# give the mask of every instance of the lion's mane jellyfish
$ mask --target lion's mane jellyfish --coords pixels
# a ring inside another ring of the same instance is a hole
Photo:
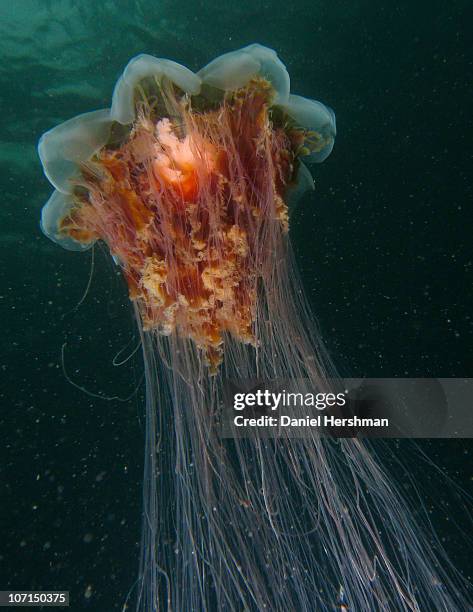
[[[302,438],[280,437],[221,438],[218,427],[224,379],[306,379],[314,390],[324,389],[333,369],[323,349],[299,283],[288,238],[291,206],[314,183],[305,163],[322,162],[332,151],[336,129],[334,113],[321,103],[290,94],[289,74],[275,52],[258,44],[219,57],[196,74],[175,62],[144,55],[132,59],[115,86],[111,108],[78,116],[42,135],[38,150],[46,175],[56,189],[43,209],[41,223],[44,234],[67,249],[85,250],[101,239],[125,277],[142,339],[146,386],[146,435],[141,566],[136,598],[138,610],[234,610],[305,611],[338,609],[369,610],[458,610],[464,607],[458,579],[442,553],[416,528],[410,509],[362,441],[336,440],[311,433]]]

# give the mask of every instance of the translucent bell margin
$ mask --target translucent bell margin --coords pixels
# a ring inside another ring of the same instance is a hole
[[[71,193],[73,188],[71,178],[78,174],[78,164],[88,160],[106,144],[109,138],[112,123],[109,108],[96,111],[85,113],[68,120],[43,134],[38,143],[38,152],[46,177],[56,189],[65,194]]]
[[[209,63],[197,73],[204,83],[222,90],[231,90],[241,88],[253,77],[259,75],[267,79],[272,85],[275,91],[275,98],[274,103],[281,105],[287,103],[290,89],[290,78],[286,68],[274,50],[258,44],[252,44],[241,49],[221,55]]]
[[[282,105],[287,114],[293,119],[302,127],[315,132],[327,142],[320,151],[314,151],[307,155],[303,156],[304,160],[310,163],[321,163],[329,156],[333,148],[336,134],[336,120],[334,111],[320,102],[300,96],[291,94],[286,105]]]
[[[173,61],[144,54],[140,54],[130,60],[116,84],[112,95],[111,119],[125,125],[130,123],[135,119],[134,90],[139,81],[147,77],[161,78],[165,76],[178,86],[181,90],[192,95],[197,95],[200,91],[202,81],[197,75],[187,68]]]
[[[299,161],[298,173],[295,182],[289,185],[285,195],[287,205],[291,214],[295,211],[300,200],[308,191],[314,191],[314,180],[309,170],[305,164]]]
[[[134,96],[134,89],[139,81],[147,77],[167,77],[185,92],[194,95],[198,94],[203,83],[222,90],[230,90],[242,87],[254,76],[260,75],[269,80],[276,91],[275,104],[283,104],[287,102],[289,96],[290,82],[288,72],[274,50],[257,44],[253,44],[239,50],[223,54],[209,63],[196,74],[176,62],[143,54],[137,56],[130,61],[118,81],[113,92],[111,115],[112,119],[123,124],[130,124],[135,119]]]
[[[59,223],[69,212],[73,204],[72,196],[55,190],[47,202],[43,207],[41,213],[41,219],[40,226],[42,231],[47,237],[67,250],[78,251],[83,251],[91,248],[95,241],[87,244],[83,244],[64,234],[60,233],[58,227]]]

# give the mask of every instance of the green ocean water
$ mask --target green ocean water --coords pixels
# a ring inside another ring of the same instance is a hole
[[[171,58],[195,70],[222,53],[256,41],[275,49],[289,70],[292,91],[324,102],[336,111],[338,135],[332,156],[315,170],[316,190],[302,201],[291,222],[291,234],[305,286],[325,340],[341,373],[356,376],[473,377],[472,308],[472,206],[471,2],[298,2],[188,2],[60,0],[1,0],[0,5],[0,156],[2,205],[0,209],[0,299],[2,318],[0,413],[3,545],[0,550],[0,588],[69,588],[75,609],[120,610],[137,573],[140,531],[143,397],[139,351],[120,367],[112,365],[133,353],[137,340],[123,282],[103,249],[96,249],[88,294],[78,308],[91,275],[92,255],[63,251],[40,234],[39,213],[51,190],[35,153],[40,133],[77,114],[109,106],[113,87],[128,59],[140,52]],[[422,480],[422,470],[413,463],[410,472],[396,475],[407,488],[418,481],[433,522],[456,566],[471,576],[470,543],[452,524],[468,529],[454,495]],[[471,491],[472,465],[471,440],[424,442],[422,447],[459,485]],[[68,378],[95,395],[131,397],[128,401],[101,400],[71,385],[62,369],[62,354]],[[393,450],[404,457],[405,445],[393,442]]]

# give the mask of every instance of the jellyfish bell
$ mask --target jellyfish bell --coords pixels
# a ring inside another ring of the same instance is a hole
[[[334,112],[321,103],[291,94],[288,72],[274,51],[258,44],[220,56],[196,73],[171,61],[141,55],[131,60],[114,89],[111,109],[83,114],[48,131],[37,146],[44,172],[56,190],[42,210],[41,228],[48,237],[68,250],[83,250],[102,240],[125,277],[141,337],[146,385],[146,419],[143,528],[137,610],[330,610],[342,585],[344,606],[359,610],[462,609],[464,599],[439,564],[428,539],[415,529],[411,511],[365,446],[356,440],[326,440],[313,431],[297,440],[287,435],[268,440],[255,433],[248,439],[219,436],[225,379],[274,379],[305,380],[314,391],[326,390],[333,370],[299,283],[289,240],[290,212],[304,193],[314,187],[308,165],[323,161],[331,153],[336,133]],[[447,585],[444,590],[431,590],[433,580]]]
[[[100,238],[120,262],[129,286],[131,299],[137,302],[145,329],[155,328],[168,335],[175,329],[206,351],[206,360],[214,373],[222,358],[223,335],[228,333],[244,343],[257,344],[254,332],[258,281],[276,225],[283,234],[288,230],[288,209],[312,184],[309,171],[298,158],[300,153],[307,155],[309,139],[319,127],[334,135],[326,126],[331,116],[322,104],[289,95],[289,75],[274,51],[255,44],[217,58],[196,74],[174,62],[141,54],[128,63],[114,90],[111,109],[84,114],[47,132],[41,139],[38,148],[45,172],[57,191],[43,211],[42,229],[51,239],[69,249],[84,250]],[[115,124],[128,126],[117,144]],[[264,230],[267,237],[265,245],[259,238]],[[303,126],[307,118],[310,132]]]

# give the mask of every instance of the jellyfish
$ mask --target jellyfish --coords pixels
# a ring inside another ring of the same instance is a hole
[[[223,437],[220,428],[225,380],[306,380],[314,390],[327,390],[337,373],[324,347],[298,276],[289,236],[293,206],[314,185],[310,167],[325,160],[332,150],[336,133],[335,112],[320,102],[292,94],[288,72],[274,50],[254,44],[218,57],[196,73],[175,62],[142,54],[130,60],[114,89],[111,107],[74,117],[42,135],[37,149],[46,175],[55,190],[41,212],[41,228],[46,236],[67,250],[86,250],[101,240],[124,276],[141,340],[146,388],[146,418],[142,540],[135,609],[147,611],[299,610],[466,610],[465,586],[434,538],[416,525],[411,506],[383,468],[375,451],[365,440],[323,436],[313,429],[302,437],[261,435],[257,429],[246,437]]]

